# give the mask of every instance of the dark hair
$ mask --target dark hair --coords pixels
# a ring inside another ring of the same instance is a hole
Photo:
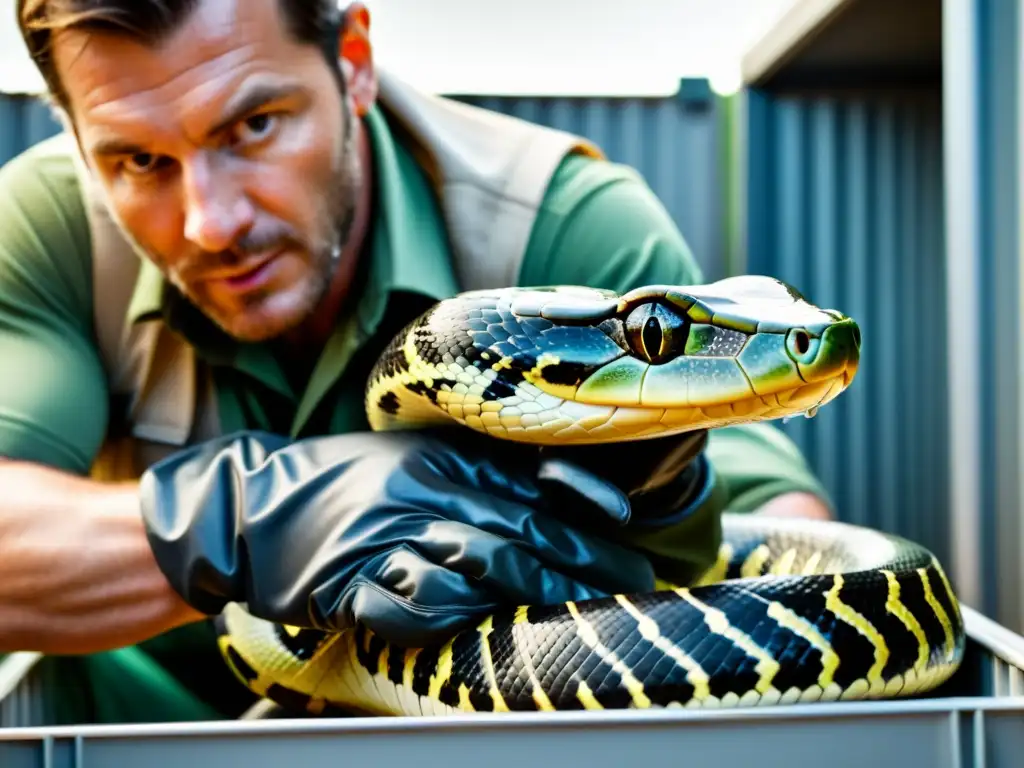
[[[54,32],[71,29],[112,31],[125,34],[148,44],[155,43],[178,27],[198,5],[199,0],[18,0],[18,24],[30,55],[40,72],[54,101],[69,112],[66,94],[50,55],[50,40]],[[338,0],[278,0],[289,31],[297,40],[320,47],[342,89],[345,85],[338,61],[338,39],[343,13],[338,6]]]

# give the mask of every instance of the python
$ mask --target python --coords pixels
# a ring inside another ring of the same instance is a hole
[[[361,625],[336,635],[268,623],[232,603],[218,619],[221,650],[239,679],[257,693],[288,707],[325,715],[337,710],[378,715],[445,715],[459,712],[629,708],[758,706],[825,700],[873,699],[926,693],[950,677],[961,663],[966,637],[957,599],[941,565],[928,550],[897,536],[837,522],[777,519],[725,514],[719,559],[694,585],[661,584],[656,591],[571,603],[510,607],[436,645],[413,649],[390,644]],[[648,286],[621,295],[584,287],[565,286],[472,291],[441,301],[398,334],[381,355],[367,383],[365,404],[370,426],[379,431],[456,423],[498,439],[545,446],[614,444],[750,422],[814,414],[849,388],[859,368],[861,340],[857,322],[837,311],[817,308],[791,287],[773,278],[745,275],[701,286]]]

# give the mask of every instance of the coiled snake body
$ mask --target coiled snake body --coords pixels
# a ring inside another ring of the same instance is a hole
[[[957,670],[966,641],[958,603],[941,566],[930,552],[904,539],[845,524],[726,514],[718,560],[696,584],[576,603],[518,607],[495,615],[435,646],[409,649],[389,644],[362,626],[337,634],[279,626],[253,617],[233,603],[219,619],[221,650],[237,676],[253,691],[288,707],[323,714],[341,711],[383,715],[447,714],[452,712],[669,707],[718,707],[912,695],[931,690]],[[367,385],[366,408],[374,430],[410,428],[452,419],[501,439],[542,444],[617,442],[814,412],[849,387],[858,367],[860,339],[857,323],[835,311],[817,309],[781,281],[759,277],[737,277],[702,286],[652,286],[621,294],[572,287],[468,292],[439,303],[398,335],[380,359]]]

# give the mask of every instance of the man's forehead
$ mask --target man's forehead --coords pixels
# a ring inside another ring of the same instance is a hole
[[[181,24],[157,44],[147,44],[117,33],[70,30],[54,38],[54,57],[75,114],[87,122],[115,123],[134,114],[170,109],[190,112],[227,97],[224,88],[235,87],[240,79],[260,67],[265,71],[286,70],[296,62],[296,47],[280,17],[277,0],[202,0]]]

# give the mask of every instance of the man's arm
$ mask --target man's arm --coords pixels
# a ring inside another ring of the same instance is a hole
[[[679,228],[638,173],[626,167],[582,157],[570,157],[562,164],[550,187],[534,229],[520,275],[521,285],[560,283],[581,284],[623,292],[645,284],[700,284],[704,278]],[[727,489],[726,507],[733,511],[830,519],[832,503],[795,445],[776,427],[766,424],[749,424],[711,431],[706,452]]]
[[[0,486],[6,490],[0,502],[0,539],[4,552],[0,560],[0,652],[27,650],[66,655],[90,653],[134,644],[185,623],[206,618],[182,602],[159,568],[146,538],[135,484],[107,486],[33,463],[0,460]]]
[[[105,485],[85,478],[103,438],[108,413],[105,378],[93,346],[91,284],[87,226],[70,164],[55,158],[44,158],[31,151],[0,168],[0,415],[0,611],[0,651],[33,650],[58,654],[86,653],[131,644],[200,617],[184,605],[158,569],[146,538],[133,484]]]

